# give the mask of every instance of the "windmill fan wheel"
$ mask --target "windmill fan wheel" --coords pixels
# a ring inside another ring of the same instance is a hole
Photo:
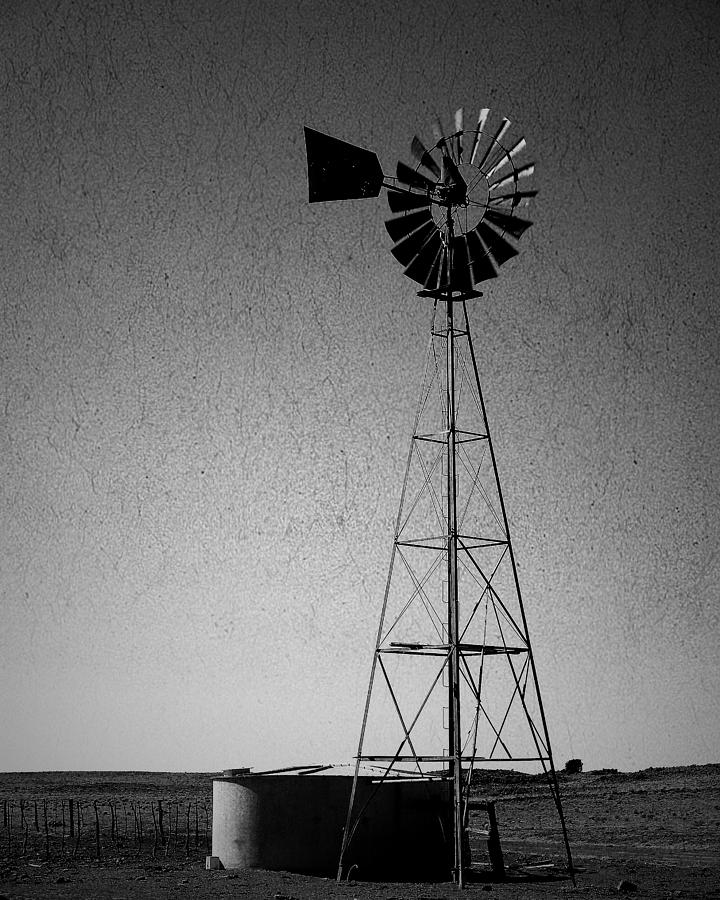
[[[435,143],[428,149],[417,136],[410,145],[415,167],[398,162],[396,185],[388,191],[388,202],[394,217],[386,221],[386,229],[395,243],[391,252],[405,268],[403,273],[429,290],[471,291],[474,285],[497,275],[497,267],[518,254],[515,243],[533,223],[517,215],[518,209],[526,206],[537,193],[530,184],[534,163],[517,163],[527,145],[523,137],[511,142],[506,139],[511,122],[504,118],[493,134],[487,129],[490,110],[482,109],[475,127],[464,129],[462,109],[455,113],[455,130],[446,136],[439,121],[434,126]]]

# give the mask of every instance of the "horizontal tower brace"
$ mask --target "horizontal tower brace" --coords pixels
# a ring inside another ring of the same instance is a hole
[[[447,762],[458,758],[454,756],[442,755],[403,755],[399,756],[383,755],[362,755],[355,758],[361,761],[386,762],[390,763],[399,762]],[[525,762],[549,761],[550,757],[545,755],[528,757],[498,757],[490,758],[479,756],[466,755],[461,757],[462,762],[479,762],[492,763]]]
[[[397,642],[393,642],[387,647],[378,648],[378,653],[405,653],[447,656],[451,648],[451,644],[429,644]],[[466,643],[460,643],[457,648],[462,655],[504,655],[524,653],[528,652],[528,647],[489,645]]]
[[[449,330],[445,329],[440,331],[434,330],[432,332],[432,336],[437,337],[441,339],[446,339],[448,331]],[[467,335],[468,331],[463,329],[453,328],[453,335]]]
[[[412,437],[415,440],[435,443],[446,444],[448,431],[439,431],[430,433],[416,434]],[[455,443],[466,443],[484,440],[488,440],[487,434],[476,432],[463,431],[457,430],[456,435]]]
[[[447,536],[443,535],[429,535],[424,537],[410,540],[395,540],[396,545],[401,546],[416,547],[436,550],[445,549],[447,541]],[[507,540],[484,538],[477,536],[461,535],[459,534],[457,538],[463,542],[462,550],[477,549],[498,546],[505,546],[509,543]],[[465,541],[475,541],[479,543],[466,544]]]

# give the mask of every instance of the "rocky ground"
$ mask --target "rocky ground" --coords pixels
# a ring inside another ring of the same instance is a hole
[[[128,898],[250,898],[353,900],[439,900],[459,893],[451,883],[337,883],[331,879],[262,871],[205,871],[205,857],[209,851],[212,808],[210,775],[159,773],[0,773],[0,898]],[[477,896],[520,899],[576,896],[599,898],[628,894],[645,898],[720,898],[720,764],[677,768],[656,768],[634,773],[596,771],[561,777],[562,796],[577,874],[574,886],[564,871],[565,858],[556,815],[547,787],[534,777],[515,773],[478,773],[473,786],[477,799],[496,799],[500,838],[509,876],[503,883],[491,879],[480,812],[469,823],[476,875],[463,894],[469,898]],[[74,835],[69,834],[69,799],[73,800]]]

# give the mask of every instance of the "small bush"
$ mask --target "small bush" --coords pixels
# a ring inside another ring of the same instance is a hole
[[[574,758],[569,760],[565,763],[564,772],[567,774],[572,775],[581,773],[583,769],[583,763],[581,759]]]

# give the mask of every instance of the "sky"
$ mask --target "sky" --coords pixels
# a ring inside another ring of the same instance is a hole
[[[68,2],[4,3],[0,33],[0,209],[3,225],[0,249],[0,770],[216,770],[231,767],[345,761],[355,753],[432,311],[389,252],[384,199],[308,205],[303,124],[374,150],[389,174],[417,134],[430,143],[432,118],[487,107],[510,118],[537,165],[538,195],[520,251],[473,305],[471,322],[555,760],[580,757],[589,769],[720,762],[719,609],[720,345],[714,276],[720,245],[714,179],[719,131],[720,9],[715,2],[367,2]]]

